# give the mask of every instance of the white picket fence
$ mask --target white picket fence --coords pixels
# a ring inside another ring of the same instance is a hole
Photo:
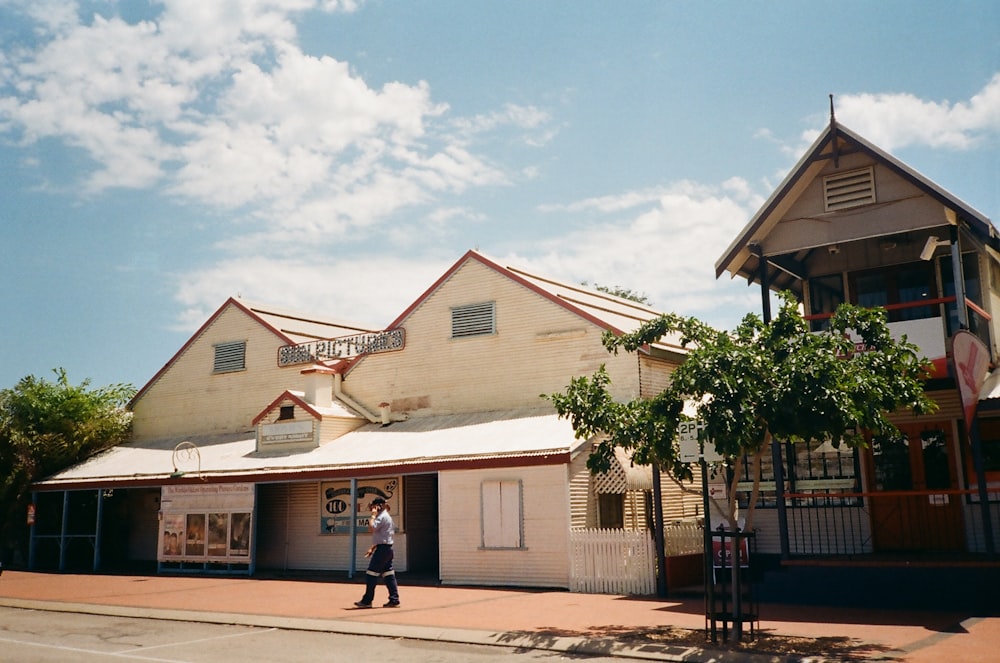
[[[570,531],[571,565],[570,590],[576,592],[633,595],[649,595],[655,593],[655,546],[648,531],[628,531],[620,529],[578,529]]]
[[[647,531],[629,531],[621,529],[575,529],[570,531],[571,565],[570,590],[575,592],[632,595],[653,595],[656,591],[656,564],[655,545],[651,533]],[[666,556],[700,552],[703,548],[703,531],[696,525],[669,525],[664,532]]]

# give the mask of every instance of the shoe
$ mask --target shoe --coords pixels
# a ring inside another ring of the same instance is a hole
[[[371,608],[372,604],[369,602],[362,601],[358,601],[354,603],[354,605],[359,608]]]
[[[382,605],[386,608],[394,607],[398,607],[401,605],[399,600],[391,600]]]

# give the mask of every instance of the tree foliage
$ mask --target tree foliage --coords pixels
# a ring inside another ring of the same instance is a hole
[[[0,390],[0,520],[5,550],[24,541],[24,518],[31,483],[83,460],[99,451],[127,440],[131,430],[131,414],[124,407],[136,392],[131,385],[118,384],[90,390],[88,379],[76,386],[70,384],[64,369],[55,369],[55,382],[30,376],[22,378],[14,388]]]
[[[897,342],[890,336],[884,311],[842,304],[831,319],[827,332],[811,333],[791,293],[783,293],[778,314],[769,325],[753,313],[745,317],[734,332],[719,331],[696,319],[667,314],[646,323],[632,333],[619,336],[606,332],[603,341],[609,352],[632,352],[669,334],[678,336],[689,355],[673,373],[668,388],[651,398],[616,403],[607,390],[609,379],[603,367],[592,376],[573,379],[564,393],[548,395],[560,416],[569,418],[578,437],[599,439],[587,463],[593,473],[608,469],[616,446],[631,450],[636,463],[656,463],[678,479],[691,478],[691,467],[680,461],[676,438],[686,401],[696,403],[696,418],[703,423],[702,440],[714,445],[727,464],[730,478],[729,527],[736,527],[735,484],[741,477],[745,457],[753,463],[754,491],[750,501],[752,510],[760,480],[760,459],[774,437],[785,441],[831,440],[833,445],[863,446],[865,430],[878,435],[897,432],[887,413],[909,407],[916,413],[932,412],[937,406],[923,393],[927,362],[905,338]],[[751,527],[752,511],[745,526]]]

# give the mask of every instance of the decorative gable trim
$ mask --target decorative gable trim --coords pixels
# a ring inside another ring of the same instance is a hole
[[[284,401],[290,401],[295,405],[302,408],[308,414],[313,418],[317,420],[322,420],[322,416],[316,409],[299,395],[293,392],[286,390],[275,399],[254,418],[252,422],[252,426],[257,426],[267,415],[281,405]]]

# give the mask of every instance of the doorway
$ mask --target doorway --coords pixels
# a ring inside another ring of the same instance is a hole
[[[872,439],[868,457],[873,546],[876,552],[936,552],[964,550],[964,532],[962,522],[962,495],[957,490],[957,468],[950,421],[920,424],[901,425],[899,435]]]

